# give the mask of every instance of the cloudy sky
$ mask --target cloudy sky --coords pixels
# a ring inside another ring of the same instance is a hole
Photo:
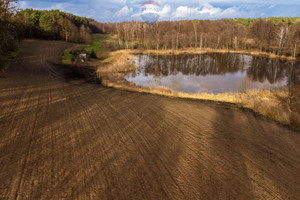
[[[194,19],[208,19],[231,18],[251,18],[275,16],[291,17],[300,16],[300,0],[156,0],[160,5],[160,20],[171,20]],[[43,0],[19,0],[19,4],[21,8],[48,9],[58,9],[78,15],[92,18],[101,22],[115,22],[137,20],[141,20],[139,16],[141,9],[140,5],[147,0]]]

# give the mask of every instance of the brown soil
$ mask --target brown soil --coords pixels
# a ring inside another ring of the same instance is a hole
[[[5,76],[0,79],[0,199],[156,199],[300,199],[300,133],[246,110],[242,110],[232,105],[201,101],[171,98],[148,94],[118,90],[87,82],[80,74],[59,64],[63,50],[71,45],[65,43],[48,41],[29,40],[25,42],[22,52]]]

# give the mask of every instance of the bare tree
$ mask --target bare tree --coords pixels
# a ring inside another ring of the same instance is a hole
[[[238,48],[238,38],[236,35],[233,40],[234,48],[236,51]]]
[[[147,42],[146,38],[147,34],[146,35],[147,31],[147,26],[145,23],[143,26],[143,37],[144,41],[143,39],[144,47],[147,48]]]
[[[293,55],[295,58],[297,54],[297,50],[299,50],[299,45],[298,47],[300,40],[300,28],[299,28],[300,26],[298,25],[296,30],[295,31],[293,39],[294,44]]]
[[[271,20],[259,19],[248,25],[241,25],[233,20],[227,19],[223,19],[221,20],[179,21],[175,22],[158,22],[151,26],[141,22],[126,22],[115,24],[110,27],[114,27],[119,39],[119,44],[123,40],[123,45],[128,48],[134,48],[133,42],[137,41],[140,47],[143,47],[149,49],[169,49],[200,48],[212,48],[223,49],[221,48],[240,50],[238,49],[251,50],[258,50],[268,52],[273,52],[282,55],[290,55],[297,56],[299,52],[299,40],[295,35],[297,24],[293,23],[288,26],[282,23],[277,25],[273,22]]]
[[[134,49],[134,39],[135,31],[136,23],[133,23],[131,26],[131,49]]]
[[[203,33],[201,33],[200,36],[200,49],[202,49],[203,45]]]
[[[198,21],[193,21],[192,24],[193,22],[193,26],[195,37],[195,48],[197,48],[198,38],[197,33],[197,29]]]
[[[289,32],[289,29],[286,27],[280,27],[278,32],[277,32],[278,48],[278,55],[282,54],[281,53],[281,51],[283,47],[287,36]]]
[[[158,50],[160,47],[160,30],[159,23],[155,23],[155,27],[154,25],[155,30],[156,44],[156,49]]]
[[[129,24],[125,23],[124,25],[123,23],[124,37],[125,42],[124,40],[126,47],[126,49],[129,49],[129,42],[128,42],[130,37],[129,28],[130,30]]]
[[[176,51],[178,49],[179,39],[179,34],[177,32],[176,41],[176,49],[175,47]]]
[[[217,42],[216,49],[218,49],[220,42],[221,38],[219,34],[218,37]]]
[[[116,26],[116,30],[118,38],[119,47],[121,48],[122,46],[122,40],[124,40],[122,31],[121,26],[122,25],[118,24]]]

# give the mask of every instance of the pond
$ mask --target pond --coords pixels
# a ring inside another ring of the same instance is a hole
[[[146,86],[156,88],[162,87],[171,89],[175,91],[186,93],[200,93],[204,92],[217,94],[218,93],[233,92],[233,93],[251,90],[266,90],[279,89],[291,85],[300,84],[300,63],[295,63],[262,57],[239,54],[225,53],[227,54],[217,53],[208,53],[210,54],[192,55],[135,55],[137,67],[136,71],[128,73],[125,77],[127,81],[132,82],[139,86]]]

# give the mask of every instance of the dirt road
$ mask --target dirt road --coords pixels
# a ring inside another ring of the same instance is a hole
[[[89,83],[69,73],[55,63],[60,62],[63,49],[70,45],[60,42],[31,40],[25,42],[23,51],[5,76],[0,79],[0,199],[156,199],[300,199],[300,133],[247,111],[228,105],[206,102],[171,98],[116,90]]]

